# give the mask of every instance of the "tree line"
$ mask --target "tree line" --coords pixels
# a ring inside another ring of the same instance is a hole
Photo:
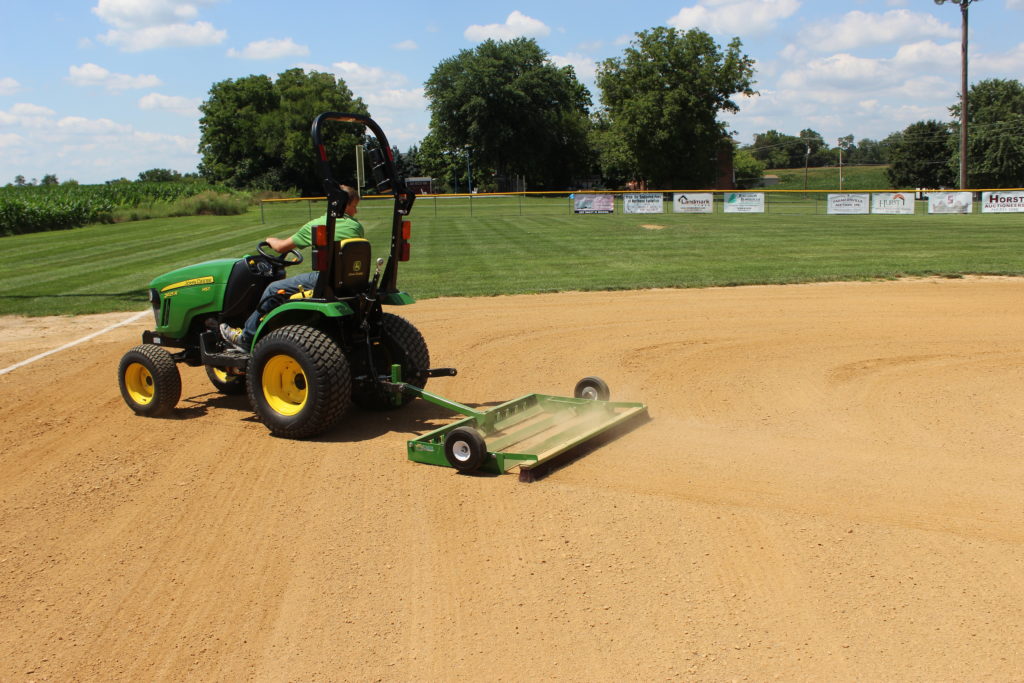
[[[592,112],[593,98],[570,66],[557,66],[534,39],[488,40],[439,62],[424,85],[430,113],[430,130],[421,143],[395,156],[406,175],[436,177],[451,190],[469,188],[488,190],[524,180],[530,189],[567,189],[581,182],[613,186],[636,180],[667,187],[701,187],[713,182],[728,132],[717,114],[737,111],[736,94],[753,95],[754,61],[744,54],[738,37],[722,48],[706,32],[658,27],[639,33],[621,56],[605,60],[596,69],[601,100]],[[341,78],[295,68],[281,73],[275,80],[257,75],[217,82],[200,108],[200,174],[209,181],[256,189],[296,188],[306,194],[320,194],[307,133],[311,119],[324,110],[370,113],[362,99],[355,97]],[[351,132],[340,132],[326,144],[339,169],[354,169],[356,144],[373,142]]]
[[[583,186],[620,187],[635,183],[656,188],[688,189],[714,187],[723,156],[729,155],[740,187],[758,182],[765,169],[828,165],[843,164],[886,164],[893,187],[954,187],[959,160],[959,105],[950,106],[951,122],[920,121],[879,141],[847,135],[833,145],[809,127],[792,136],[773,129],[756,135],[752,145],[736,145],[718,114],[739,111],[736,95],[754,96],[755,62],[743,52],[739,37],[720,47],[705,31],[657,27],[637,33],[622,55],[605,60],[597,66],[597,103],[570,66],[557,66],[534,39],[488,40],[439,62],[424,85],[431,117],[429,134],[407,151],[391,150],[404,175],[434,177],[448,191],[483,190],[532,189],[576,189]],[[306,195],[320,195],[309,139],[309,122],[323,110],[370,114],[367,106],[336,76],[294,68],[276,76],[254,75],[215,83],[201,107],[199,174],[208,181],[238,188],[276,190],[295,189]],[[969,176],[975,187],[1024,187],[1024,88],[1019,81],[994,79],[975,84],[969,91]],[[338,169],[354,169],[357,144],[376,144],[356,130],[340,131],[325,142]]]
[[[949,106],[951,121],[924,120],[913,123],[881,140],[861,139],[855,143],[853,134],[839,138],[835,146],[827,145],[821,135],[812,129],[804,129],[797,135],[788,135],[772,130],[756,135],[752,144],[739,150],[748,154],[761,165],[755,172],[767,169],[787,169],[845,164],[886,164],[888,178],[893,187],[923,187],[932,188],[955,187],[958,183],[960,152],[960,104]],[[968,173],[970,185],[976,188],[1024,187],[1024,85],[1018,80],[986,79],[968,88]]]

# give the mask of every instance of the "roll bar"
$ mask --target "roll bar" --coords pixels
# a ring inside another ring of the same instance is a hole
[[[399,256],[403,251],[405,242],[402,225],[405,216],[410,214],[416,195],[408,191],[404,180],[397,172],[391,148],[383,131],[373,119],[366,115],[353,113],[326,112],[317,116],[312,123],[311,134],[316,160],[317,173],[327,198],[327,244],[334,245],[336,220],[342,217],[349,200],[348,194],[340,188],[340,183],[332,173],[322,132],[328,122],[352,123],[361,125],[370,130],[378,143],[379,149],[371,151],[372,168],[378,192],[391,192],[394,198],[390,248],[386,266],[378,290],[384,293],[397,292],[397,275]],[[334,273],[328,272],[328,277],[318,277],[314,297],[335,299],[333,289]],[[329,271],[334,268],[334,259],[327,259]]]

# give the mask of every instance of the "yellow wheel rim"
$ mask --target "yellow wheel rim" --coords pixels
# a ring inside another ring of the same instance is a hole
[[[139,363],[130,363],[125,370],[124,379],[125,386],[129,395],[134,402],[140,405],[149,405],[153,400],[155,389],[155,384],[151,373],[145,366]]]
[[[305,405],[308,397],[308,387],[305,374],[297,361],[289,355],[277,355],[270,358],[264,366],[262,376],[262,385],[263,393],[270,407],[279,414],[291,416],[299,413]]]
[[[226,370],[218,367],[213,367],[212,370],[213,375],[215,376],[217,380],[223,383],[228,383],[232,378],[232,376],[228,374]]]

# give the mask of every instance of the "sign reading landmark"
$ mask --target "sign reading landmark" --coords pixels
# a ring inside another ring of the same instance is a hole
[[[673,198],[673,209],[674,213],[713,213],[713,193],[674,193]]]

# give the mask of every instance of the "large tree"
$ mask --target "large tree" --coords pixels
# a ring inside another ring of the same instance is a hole
[[[209,97],[201,106],[199,153],[203,156],[199,166],[200,174],[208,180],[232,186],[263,189],[297,188],[305,194],[317,195],[323,192],[315,172],[315,160],[310,137],[310,125],[317,114],[327,111],[368,113],[364,103],[353,95],[344,82],[330,74],[316,72],[306,73],[299,67],[279,74],[275,82],[263,74],[218,82],[211,87]],[[337,174],[344,179],[353,174],[355,146],[361,142],[363,131],[356,127],[331,127],[327,144]]]
[[[597,77],[602,104],[607,112],[614,134],[620,137],[635,158],[640,174],[654,186],[686,188],[708,186],[716,176],[716,156],[728,134],[725,125],[717,119],[719,112],[737,112],[739,108],[732,98],[737,93],[753,95],[754,61],[741,52],[742,42],[735,37],[724,52],[705,31],[694,29],[684,32],[664,26],[639,32],[622,57],[607,59],[598,66]]]
[[[886,172],[893,187],[902,188],[924,187],[934,189],[952,186],[955,182],[955,174],[948,163],[949,149],[953,136],[948,125],[934,120],[915,122],[899,133],[890,136],[886,140],[889,145],[889,155],[890,165]]]
[[[1003,188],[1024,186],[1024,140],[1019,133],[1024,127],[1024,86],[1019,80],[987,79],[974,84],[968,91],[968,166],[969,186],[976,188]],[[950,144],[952,150],[950,166],[959,169],[959,130],[960,104],[955,104],[949,108],[956,121],[952,126],[954,134]]]
[[[533,39],[519,38],[509,41],[487,40],[439,63],[424,85],[431,115],[431,145],[460,157],[470,153],[473,169],[492,170],[504,176],[525,175],[533,187],[565,187],[585,159],[589,92],[576,78],[572,67],[555,65]]]

